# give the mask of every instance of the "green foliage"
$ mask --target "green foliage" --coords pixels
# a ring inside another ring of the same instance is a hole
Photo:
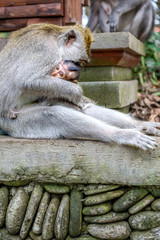
[[[138,78],[143,91],[147,90],[144,88],[147,86],[149,86],[145,83],[149,83],[149,85],[152,85],[157,87],[157,91],[160,86],[160,33],[153,33],[149,40],[145,43],[146,52],[146,56],[145,57],[141,57],[141,61],[139,65],[136,66],[133,70],[134,75]],[[157,95],[160,95],[160,92],[158,91],[154,93]]]

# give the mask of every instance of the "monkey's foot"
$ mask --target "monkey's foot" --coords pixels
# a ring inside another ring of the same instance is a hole
[[[118,17],[114,16],[111,15],[109,18],[107,23],[111,24],[110,25],[110,32],[116,32],[118,28]]]
[[[137,128],[137,129],[146,133],[147,134],[156,136],[160,136],[160,129],[159,131],[160,127],[160,123],[156,122],[140,122],[140,124]]]
[[[121,137],[118,141],[118,143],[119,143],[132,146],[137,147],[144,150],[153,149],[155,149],[157,146],[157,144],[153,138],[146,135],[136,130],[130,130],[126,129],[128,130],[123,130],[122,136]]]

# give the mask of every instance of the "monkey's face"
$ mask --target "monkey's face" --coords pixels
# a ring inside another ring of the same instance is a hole
[[[75,25],[77,26],[68,27],[64,28],[64,33],[62,33],[59,37],[58,41],[59,45],[59,48],[62,59],[67,60],[69,59],[70,61],[77,62],[84,62],[82,61],[88,62],[90,58],[90,48],[91,44],[93,41],[93,37],[91,32],[88,28],[82,29],[84,28],[80,25]],[[68,29],[67,31],[65,30]]]

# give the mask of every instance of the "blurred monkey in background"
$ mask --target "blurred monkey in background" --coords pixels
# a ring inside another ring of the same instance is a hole
[[[132,33],[135,37],[144,42],[148,38],[149,38],[152,33],[154,25],[155,13],[152,5],[151,0],[90,0],[90,15],[89,20],[87,25],[93,32],[98,25],[102,32],[123,32],[123,31]]]

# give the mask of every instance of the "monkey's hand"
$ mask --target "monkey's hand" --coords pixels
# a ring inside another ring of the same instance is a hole
[[[140,148],[144,150],[152,149],[156,149],[155,148],[157,145],[154,139],[142,133],[135,129],[131,130],[132,129],[124,129],[126,130],[121,130],[121,134],[119,136],[117,143],[123,144]]]
[[[137,129],[146,133],[146,134],[151,135],[160,136],[160,129],[159,131],[160,127],[160,123],[156,122],[143,122],[137,121],[136,125],[136,129]]]

